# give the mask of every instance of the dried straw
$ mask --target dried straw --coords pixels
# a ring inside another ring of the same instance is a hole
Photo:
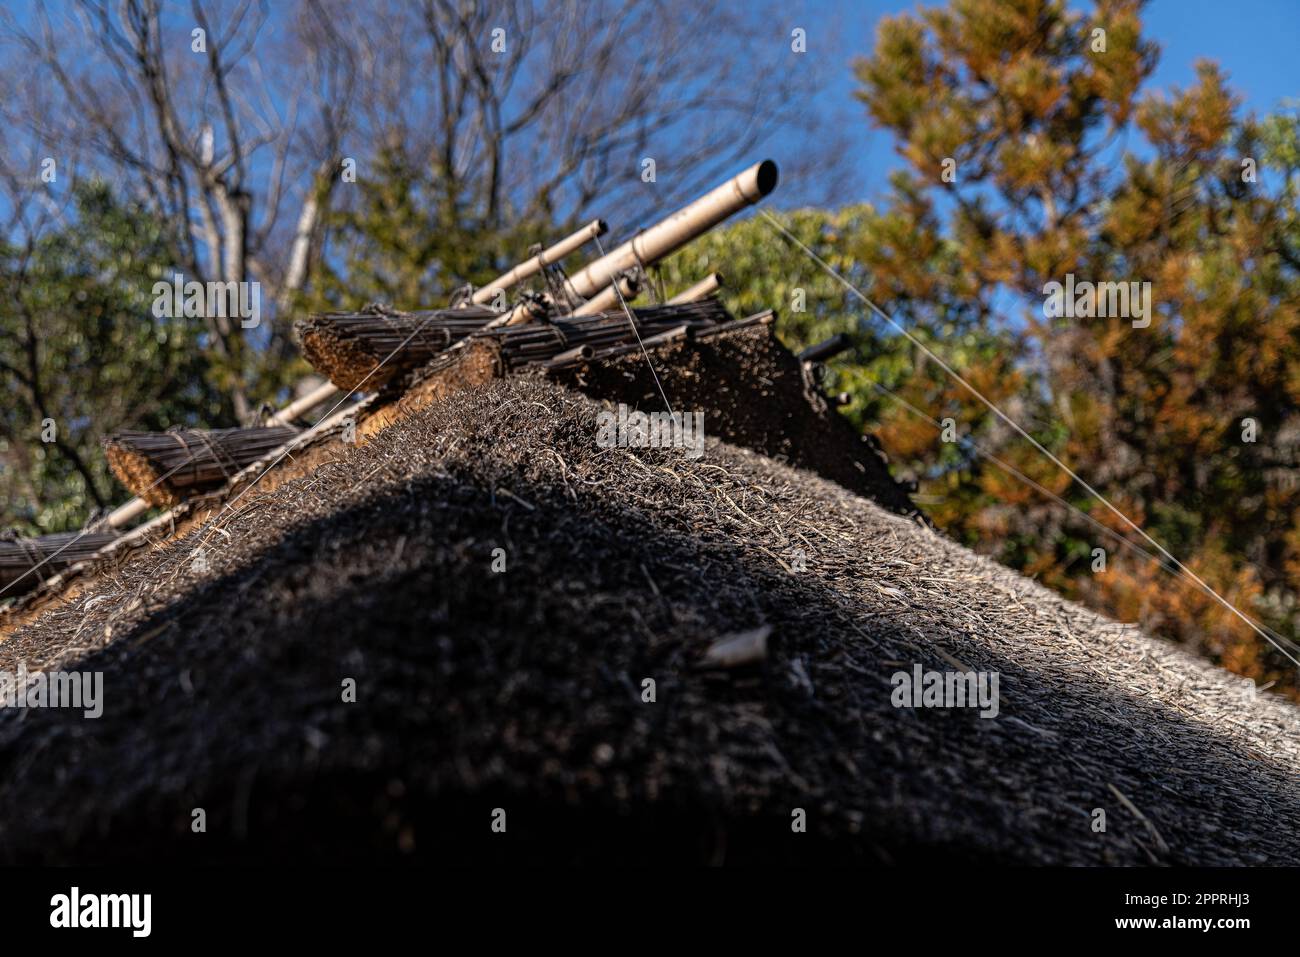
[[[110,436],[105,442],[107,460],[115,475],[136,495],[155,506],[171,506],[194,494],[220,486],[241,469],[284,445],[298,431],[288,427],[212,430],[181,430],[166,432],[123,431]]]

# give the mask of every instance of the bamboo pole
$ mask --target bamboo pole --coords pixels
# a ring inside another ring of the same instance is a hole
[[[471,298],[472,303],[485,305],[500,292],[510,288],[540,272],[546,265],[558,262],[588,242],[606,233],[608,228],[604,220],[596,219],[579,230],[495,279],[475,292]]]
[[[115,529],[120,529],[145,513],[151,506],[141,498],[135,497],[111,512],[105,520],[108,526]]]
[[[318,387],[267,418],[265,424],[269,426],[289,425],[300,416],[323,404],[339,394],[341,390],[329,381]]]
[[[672,305],[694,302],[713,293],[723,286],[723,275],[715,271],[679,294],[667,300],[667,304]]]
[[[775,188],[778,178],[777,166],[772,160],[764,160],[723,183],[708,193],[652,226],[590,264],[570,278],[569,287],[579,296],[589,298],[612,283],[616,276],[636,266],[649,266],[675,251],[721,222],[767,195]]]
[[[641,288],[641,282],[630,276],[625,276],[620,278],[617,284],[612,284],[603,291],[570,313],[572,317],[582,317],[594,315],[621,307],[621,302],[630,302],[638,298]]]
[[[852,347],[852,339],[847,333],[838,333],[823,341],[805,349],[798,354],[799,360],[804,364],[810,363],[825,362]]]

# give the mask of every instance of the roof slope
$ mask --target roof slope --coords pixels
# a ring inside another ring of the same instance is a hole
[[[19,861],[338,859],[360,858],[646,860],[927,859],[1070,863],[1294,863],[1300,859],[1300,712],[1285,701],[1244,696],[1239,679],[1094,614],[831,482],[717,442],[696,462],[670,450],[597,449],[593,400],[544,382],[509,378],[438,401],[265,494],[253,489],[216,521],[126,562],[0,644],[0,663],[103,669],[106,706],[98,721],[65,711],[0,711],[0,860]],[[889,676],[913,665],[1000,671],[1001,715],[983,720],[972,710],[894,709]],[[717,637],[770,624],[770,652],[763,663],[723,672],[698,668],[700,656]],[[791,834],[791,809],[806,809],[808,834]],[[787,571],[793,547],[806,550],[807,571]],[[495,807],[508,812],[507,835],[490,832]],[[1107,810],[1107,832],[1093,833],[1090,811]],[[192,810],[206,811],[207,833],[191,832]],[[492,573],[493,549],[505,548],[507,571]],[[356,680],[357,703],[342,703],[340,686]],[[199,573],[192,556],[202,540],[209,569]],[[641,701],[644,678],[656,681],[656,701]]]

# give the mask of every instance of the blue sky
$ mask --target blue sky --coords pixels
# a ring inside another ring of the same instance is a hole
[[[1160,44],[1161,56],[1155,73],[1145,89],[1190,85],[1194,79],[1194,63],[1203,57],[1217,62],[1228,74],[1231,87],[1244,99],[1244,109],[1262,114],[1276,109],[1285,98],[1300,98],[1300,0],[1259,0],[1240,4],[1214,0],[1153,0],[1143,11],[1144,35]],[[787,6],[791,27],[802,26],[808,31],[809,55],[827,56],[839,66],[828,71],[830,82],[822,106],[835,110],[854,133],[853,163],[863,190],[854,199],[867,200],[880,198],[890,169],[898,165],[889,137],[870,127],[863,107],[852,97],[857,85],[851,67],[853,59],[872,50],[876,26],[881,17],[941,4],[891,0],[795,0]],[[807,148],[796,132],[780,136],[769,145],[779,161],[782,152]],[[1092,2],[1071,2],[1071,7],[1082,12],[1092,11]]]
[[[778,23],[761,26],[774,42],[787,44],[793,27],[806,29],[808,50],[804,64],[818,67],[823,93],[807,105],[809,115],[834,117],[830,127],[841,139],[829,142],[818,138],[825,126],[788,128],[773,135],[753,156],[770,155],[783,166],[782,186],[770,201],[777,206],[881,200],[886,189],[890,170],[900,165],[888,134],[872,129],[862,105],[853,97],[858,85],[852,70],[853,59],[870,53],[879,20],[884,16],[936,5],[947,0],[919,4],[914,0],[788,0]],[[1218,62],[1228,74],[1230,84],[1244,99],[1246,109],[1261,113],[1277,109],[1284,99],[1300,96],[1300,54],[1295,50],[1300,33],[1300,0],[1256,0],[1247,7],[1216,0],[1153,0],[1144,10],[1144,35],[1161,45],[1158,69],[1146,89],[1188,85],[1194,78],[1194,63],[1202,57]],[[819,148],[844,154],[852,179],[837,181],[824,177],[801,182],[794,173],[792,161]],[[22,0],[8,7],[20,24],[31,26],[31,0]],[[1085,13],[1094,9],[1091,1],[1069,0],[1073,8]],[[188,17],[188,3],[171,0],[178,17]],[[640,168],[629,162],[628,175],[639,176]],[[704,49],[715,45],[715,38],[701,38]],[[720,3],[743,4],[748,0],[713,0]],[[634,223],[620,223],[615,229],[633,229]],[[271,6],[277,14],[290,8]],[[1140,144],[1131,139],[1128,146],[1140,149]]]

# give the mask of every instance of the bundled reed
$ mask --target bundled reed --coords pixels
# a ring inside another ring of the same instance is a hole
[[[705,338],[736,331],[756,325],[767,325],[775,322],[775,312],[768,310],[743,319],[719,323],[704,324],[692,322],[659,325],[643,328],[641,337],[639,341],[630,337],[624,341],[592,350],[571,350],[555,355],[543,363],[546,370],[560,370],[588,361],[602,362],[644,349],[651,350],[671,345],[679,342]]]
[[[480,333],[478,337],[492,337],[499,343],[504,370],[509,371],[530,366],[583,361],[608,350],[631,346],[677,328],[693,331],[713,328],[730,317],[718,299],[707,299],[690,303],[649,307],[632,310],[636,331],[623,311],[612,311],[591,316],[501,327]]]
[[[620,309],[586,316],[534,321],[484,330],[484,326],[499,315],[488,308],[472,307],[401,314],[375,307],[360,313],[318,314],[295,324],[305,357],[339,388],[377,391],[412,370],[424,367],[454,344],[472,335],[490,336],[499,344],[505,372],[547,362],[562,353],[586,346],[592,351],[637,341],[625,313]],[[700,328],[728,320],[730,316],[716,297],[693,302],[646,307],[632,311],[640,335],[654,334],[684,323]]]
[[[53,534],[36,538],[0,538],[0,589],[5,597],[29,591],[40,583],[72,565],[89,558],[117,537],[113,532],[80,533],[70,532]]]
[[[458,308],[405,313],[374,307],[361,312],[318,314],[295,322],[295,328],[305,358],[337,387],[346,390],[361,388],[368,392],[378,391],[394,379],[424,364],[456,342],[477,331],[498,314],[492,310],[478,305]]]
[[[105,439],[106,457],[113,472],[133,493],[152,505],[163,507],[172,506],[195,494],[217,488],[242,469],[279,448],[297,434],[297,430],[287,427],[212,430],[182,430],[166,432],[121,431]]]

